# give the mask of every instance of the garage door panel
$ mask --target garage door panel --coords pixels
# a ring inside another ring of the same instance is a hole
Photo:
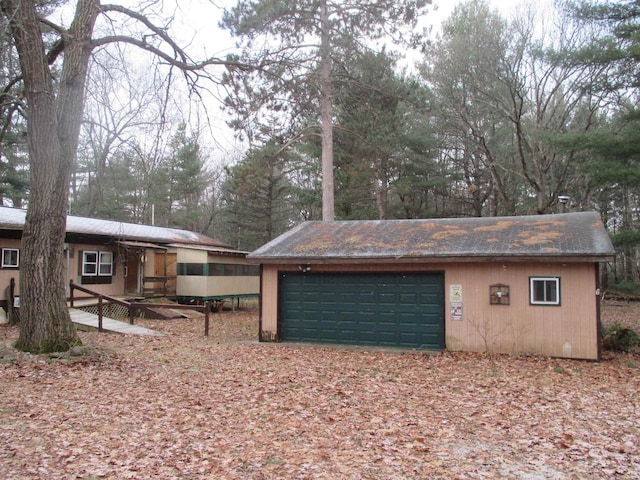
[[[385,304],[394,305],[398,303],[397,296],[395,292],[387,292],[383,291],[379,293],[378,299],[378,303],[381,304]]]
[[[398,323],[404,327],[409,328],[416,327],[420,327],[421,325],[418,314],[412,312],[410,313],[398,313]]]
[[[387,345],[390,344],[394,344],[398,343],[399,337],[398,333],[395,331],[391,331],[383,330],[378,333],[378,335],[379,341],[383,344]]]
[[[359,292],[358,299],[359,303],[362,304],[369,304],[373,305],[377,302],[377,298],[376,297],[375,292],[369,291],[365,291],[367,292]]]
[[[328,343],[332,343],[337,342],[339,341],[339,337],[335,331],[332,331],[320,330],[316,332],[316,335],[320,336],[322,338],[326,338]]]
[[[371,344],[375,344],[378,340],[378,336],[377,332],[368,330],[364,330],[359,332],[359,338],[361,342],[365,342]]]
[[[422,323],[425,325],[433,327],[434,329],[440,327],[442,323],[442,319],[440,316],[432,315],[425,315],[423,316],[422,317]]]
[[[357,294],[354,292],[343,292],[339,294],[339,302],[344,304],[345,303],[357,304]]]
[[[418,299],[419,295],[417,293],[413,292],[411,293],[400,293],[399,298],[399,300],[400,304],[404,304],[415,305],[417,304],[419,300]]]
[[[414,333],[409,333],[405,332],[399,334],[399,339],[401,344],[405,346],[410,345],[414,345],[420,343],[422,343],[423,339],[421,335]]]
[[[283,340],[398,346],[417,348],[444,348],[444,309],[443,276],[438,274],[292,274],[280,275],[280,335]]]
[[[432,294],[425,294],[420,294],[418,302],[424,305],[436,305],[440,303],[441,301],[436,295]]]

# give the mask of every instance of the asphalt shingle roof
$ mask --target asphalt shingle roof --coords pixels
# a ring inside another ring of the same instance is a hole
[[[597,212],[581,212],[550,215],[414,220],[306,222],[273,240],[250,254],[247,258],[264,263],[282,261],[318,261],[388,259],[402,261],[438,259],[499,258],[507,257],[522,258],[560,258],[575,257],[589,261],[611,260],[615,253],[609,237]]]
[[[129,223],[116,221],[74,216],[67,216],[67,233],[113,237],[118,240],[133,240],[163,243],[195,244],[224,247],[228,246],[212,238],[202,234],[190,231],[178,229]],[[7,207],[0,207],[0,229],[22,230],[25,224],[26,210]]]

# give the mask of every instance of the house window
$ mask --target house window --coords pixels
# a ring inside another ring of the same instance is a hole
[[[98,274],[101,276],[112,276],[113,260],[113,252],[104,251],[106,252],[99,252],[99,267]]]
[[[545,305],[556,306],[560,305],[560,277],[530,277],[530,305]]]
[[[1,263],[2,268],[19,268],[19,249],[7,248],[3,248],[2,251],[2,265]]]
[[[97,251],[84,251],[83,253],[82,276],[111,276],[113,267],[113,253],[106,251],[99,252]]]
[[[83,253],[83,257],[82,276],[94,276],[97,274],[98,256],[98,251],[85,251]]]

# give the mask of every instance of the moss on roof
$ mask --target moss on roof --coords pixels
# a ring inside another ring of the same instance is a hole
[[[594,212],[582,212],[552,215],[509,217],[491,217],[452,219],[344,221],[326,222],[306,222],[277,238],[250,254],[248,258],[263,262],[282,260],[346,260],[390,258],[395,259],[425,259],[441,257],[582,257],[609,259],[614,255],[613,247],[598,214]]]

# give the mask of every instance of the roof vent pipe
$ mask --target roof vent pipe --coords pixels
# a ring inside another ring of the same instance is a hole
[[[570,200],[570,196],[562,195],[558,196],[558,198],[560,205],[560,213],[566,213],[567,206]]]

